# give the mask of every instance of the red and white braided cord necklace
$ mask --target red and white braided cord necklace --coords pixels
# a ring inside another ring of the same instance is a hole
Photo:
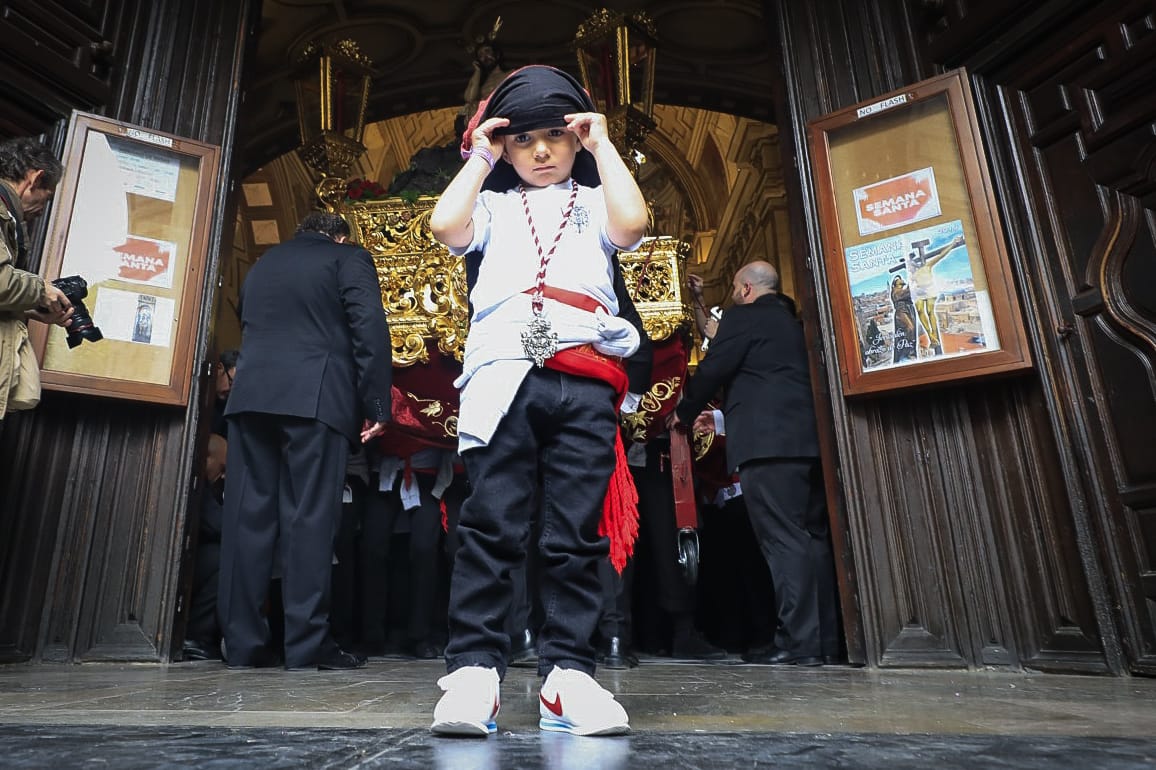
[[[541,315],[544,304],[545,278],[549,263],[563,235],[575,206],[578,189],[577,183],[571,179],[571,192],[559,228],[548,253],[544,253],[531,213],[526,192],[523,185],[518,186],[531,236],[539,254],[540,260],[532,301],[532,308],[535,315]]]

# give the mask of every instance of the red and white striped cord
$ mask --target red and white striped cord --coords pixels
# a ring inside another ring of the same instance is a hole
[[[540,263],[534,292],[532,296],[532,308],[536,316],[542,312],[544,303],[545,278],[549,262],[553,255],[563,235],[574,208],[578,189],[578,184],[571,179],[571,194],[557,233],[548,253],[543,253],[543,249],[533,221],[529,206],[526,192],[523,185],[518,186],[531,235],[540,257]]]

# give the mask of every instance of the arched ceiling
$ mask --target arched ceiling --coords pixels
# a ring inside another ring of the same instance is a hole
[[[504,23],[498,36],[508,67],[532,63],[549,63],[578,75],[572,41],[579,25],[600,7],[625,12],[645,11],[655,23],[659,43],[655,103],[702,108],[773,123],[771,83],[776,71],[769,49],[768,23],[764,18],[762,0],[607,0],[593,3],[571,0],[264,0],[255,49],[245,74],[245,97],[238,127],[242,176],[298,145],[295,103],[291,77],[292,63],[309,40],[353,39],[374,63],[368,122],[433,109],[460,105],[472,65],[466,44],[489,31],[499,15]]]

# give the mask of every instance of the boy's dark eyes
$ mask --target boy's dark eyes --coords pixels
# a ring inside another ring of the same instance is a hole
[[[546,134],[546,138],[553,140],[564,136],[568,132],[563,128],[552,128],[547,130]],[[528,133],[514,135],[513,140],[516,144],[527,144],[533,140],[533,136]]]

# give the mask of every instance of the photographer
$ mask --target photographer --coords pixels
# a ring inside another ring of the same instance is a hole
[[[16,264],[27,264],[27,237],[25,225],[44,211],[62,175],[62,164],[42,143],[21,137],[0,143],[0,420],[7,411],[34,406],[39,397],[38,371],[34,378],[31,373],[38,368],[28,337],[26,319],[67,326],[73,313],[72,303],[62,290],[33,273],[17,268]],[[21,358],[26,375],[21,378]]]

